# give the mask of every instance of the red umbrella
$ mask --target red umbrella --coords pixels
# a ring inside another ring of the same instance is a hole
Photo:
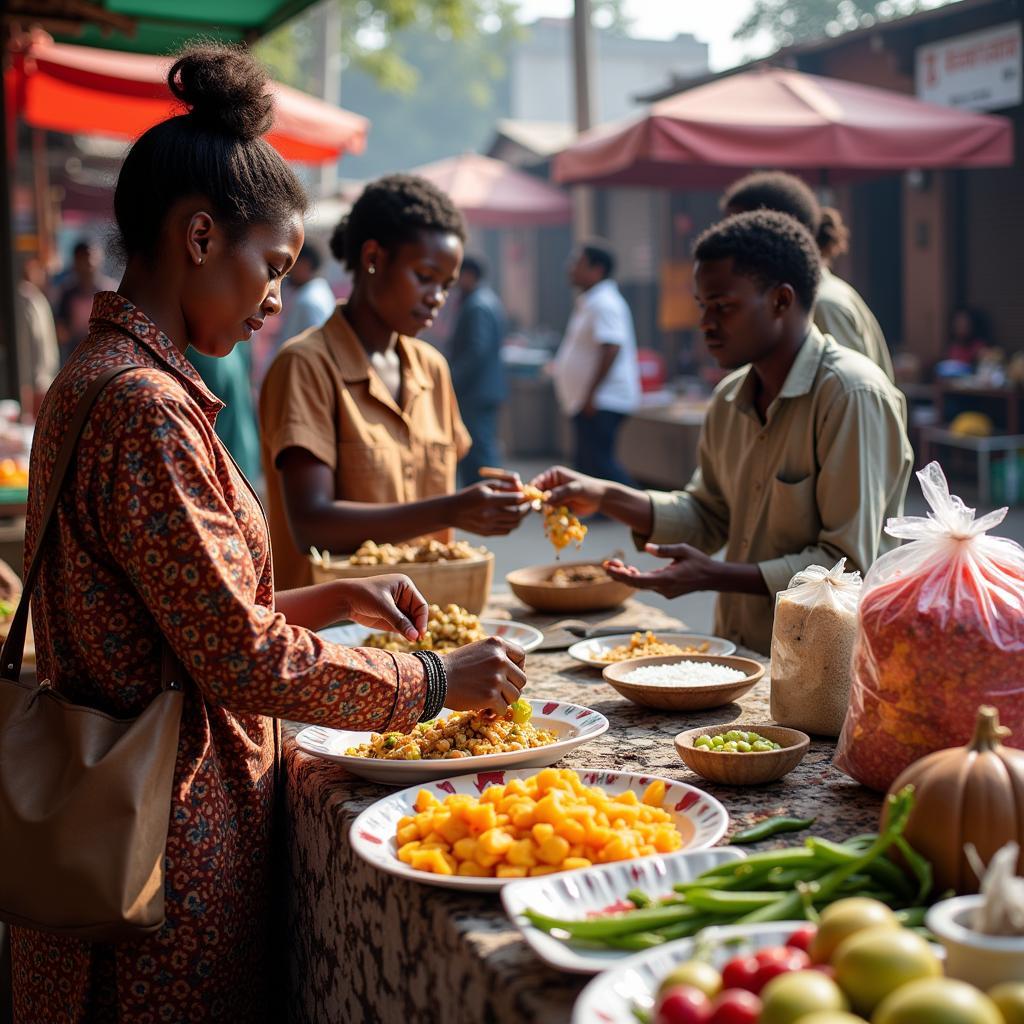
[[[832,180],[875,172],[930,168],[1007,166],[1013,162],[1013,134],[1010,119],[928,104],[899,93],[785,69],[761,68],[715,80],[654,104],[646,116],[589,131],[554,158],[554,177],[558,182],[675,187],[715,186],[749,168],[766,167],[827,171]]]
[[[16,109],[31,126],[69,133],[97,134],[133,140],[152,125],[181,110],[167,88],[166,77],[172,59],[56,43],[40,33],[25,50],[16,53],[11,75]],[[286,86],[274,82],[275,124],[267,139],[287,159],[315,164],[335,160],[344,153],[360,153],[364,150],[369,122],[360,116]]]
[[[409,172],[425,178],[448,194],[470,223],[480,227],[533,226],[553,225],[569,223],[572,213],[571,200],[565,192],[543,180],[525,173],[501,161],[477,154],[464,154],[419,167]]]

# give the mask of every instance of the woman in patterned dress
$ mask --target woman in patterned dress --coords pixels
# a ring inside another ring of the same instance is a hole
[[[96,295],[89,335],[57,378],[41,409],[33,447],[26,555],[38,546],[42,502],[71,413],[88,384],[109,366],[136,366],[107,385],[89,417],[46,544],[32,611],[39,671],[72,700],[123,717],[137,716],[159,691],[161,642],[165,637],[193,679],[185,692],[165,860],[166,923],[155,935],[101,945],[20,928],[12,930],[14,1013],[19,1024],[273,1021],[274,965],[270,960],[271,844],[275,749],[273,717],[374,731],[409,729],[423,713],[427,682],[415,657],[327,644],[311,631],[346,617],[414,635],[426,624],[426,604],[404,576],[378,577],[274,594],[269,539],[261,509],[213,431],[219,403],[183,356],[188,345],[207,355],[224,355],[281,309],[280,283],[301,249],[306,198],[298,180],[263,138],[273,122],[265,72],[244,51],[209,46],[187,51],[170,70],[169,83],[188,111],[157,125],[137,140],[121,169],[114,206],[127,266],[119,290]],[[491,638],[446,657],[450,708],[505,708],[523,687],[522,652]]]

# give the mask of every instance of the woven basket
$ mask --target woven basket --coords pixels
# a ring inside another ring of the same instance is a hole
[[[362,579],[390,573],[400,573],[408,576],[430,603],[439,605],[456,604],[477,616],[482,612],[489,598],[494,570],[494,554],[488,551],[478,558],[421,563],[402,563],[395,565],[351,565],[347,559],[332,560],[326,566],[311,558],[313,581],[319,583],[345,579]]]

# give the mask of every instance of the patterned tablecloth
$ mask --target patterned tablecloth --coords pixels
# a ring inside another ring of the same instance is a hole
[[[396,878],[370,867],[350,851],[347,836],[355,816],[390,790],[355,779],[342,768],[300,752],[293,741],[299,726],[286,726],[284,745],[289,866],[290,1005],[292,1022],[324,1024],[565,1024],[586,977],[555,972],[535,957],[506,918],[497,895],[453,892]],[[685,728],[742,720],[750,723],[769,722],[767,678],[739,702],[702,713],[651,712],[628,702],[603,682],[598,671],[578,664],[563,651],[531,654],[528,659],[529,695],[567,700],[600,710],[612,724],[607,734],[570,754],[561,764],[577,768],[615,769],[660,774],[701,786],[723,802],[737,828],[763,816],[782,813],[817,817],[816,834],[837,839],[876,828],[880,799],[830,766],[833,744],[815,741],[801,765],[785,779],[763,787],[733,788],[706,783],[687,769],[677,757],[672,738]],[[611,621],[631,628],[669,629],[679,624],[656,609],[631,601]],[[507,615],[543,627],[554,621],[531,613],[499,594],[487,614]]]

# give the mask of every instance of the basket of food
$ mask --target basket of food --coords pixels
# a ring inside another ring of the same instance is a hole
[[[516,570],[506,575],[506,581],[516,598],[537,611],[558,613],[567,612],[579,613],[610,609],[622,604],[635,590],[631,587],[612,579],[599,563],[577,562],[528,567]]]
[[[314,582],[319,583],[342,579],[366,578],[387,573],[402,573],[409,577],[429,602],[443,606],[455,604],[475,614],[482,612],[490,593],[494,568],[494,554],[485,548],[473,546],[465,541],[447,543],[431,540],[402,544],[378,544],[372,541],[365,541],[356,552],[347,557],[312,550],[310,557]]]

